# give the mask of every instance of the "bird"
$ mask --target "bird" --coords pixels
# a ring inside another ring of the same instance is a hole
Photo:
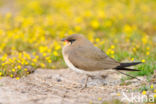
[[[84,35],[80,34],[73,34],[69,36],[66,37],[61,40],[67,43],[64,47],[63,45],[62,51],[63,57],[66,64],[69,68],[79,73],[83,73],[87,75],[83,88],[87,87],[87,84],[88,78],[92,76],[92,73],[94,73],[97,71],[113,70],[119,71],[122,74],[124,74],[133,78],[136,78],[132,76],[125,73],[121,72],[122,70],[129,71],[139,71],[141,70],[127,68],[127,67],[139,64],[142,62],[135,62],[125,63],[121,63],[110,57],[103,51],[100,49],[94,46]]]

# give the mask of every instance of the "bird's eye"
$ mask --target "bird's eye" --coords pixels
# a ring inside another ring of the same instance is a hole
[[[75,41],[77,40],[75,39],[71,39],[67,41],[71,42],[71,44]]]

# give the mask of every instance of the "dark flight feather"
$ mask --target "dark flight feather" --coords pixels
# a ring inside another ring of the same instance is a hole
[[[141,70],[127,68],[126,67],[132,66],[142,63],[140,62],[133,62],[131,63],[120,63],[120,66],[115,67],[114,69],[119,70],[134,71],[139,71]]]
[[[120,68],[125,67],[133,66],[139,64],[143,62],[132,62],[130,63],[120,63],[120,66],[116,66]]]
[[[122,67],[124,68],[121,68],[117,67],[119,68],[115,68],[113,69],[119,70],[132,71],[140,71],[140,70],[127,68]]]

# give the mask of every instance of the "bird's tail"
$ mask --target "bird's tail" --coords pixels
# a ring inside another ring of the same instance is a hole
[[[132,78],[136,78],[136,79],[141,80],[135,77],[125,73],[124,73],[119,70],[132,71],[141,71],[136,69],[126,68],[127,67],[132,66],[142,63],[140,62],[133,62],[131,63],[120,63],[120,66],[115,67],[114,69],[115,69],[122,74],[126,75]]]
[[[125,68],[127,67],[136,65],[142,63],[140,62],[134,62],[130,63],[119,63],[121,64],[113,69],[120,70],[133,71],[140,71],[136,69]]]
[[[124,68],[116,68],[114,69],[119,70],[132,71],[140,71],[140,70],[128,68],[122,67]]]
[[[141,63],[143,62],[133,62],[129,63],[120,63],[120,66],[117,66],[121,68],[122,67],[127,67],[136,65]]]

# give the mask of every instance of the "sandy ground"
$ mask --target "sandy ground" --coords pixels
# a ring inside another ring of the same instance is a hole
[[[112,73],[111,75],[104,79],[96,78],[92,79],[90,78],[88,82],[88,87],[84,89],[80,89],[83,84],[86,77],[85,75],[76,73],[71,70],[67,69],[57,70],[49,70],[39,69],[34,72],[34,73],[29,75],[29,76],[19,79],[21,80],[12,79],[8,77],[3,77],[0,81],[0,104],[88,104],[92,102],[93,103],[100,104],[104,101],[109,101],[113,99],[121,99],[122,97],[123,96],[118,94],[122,91],[128,93],[128,90],[132,90],[137,87],[141,85],[137,80],[131,80],[133,84],[125,85],[119,85],[121,84],[120,80],[121,74],[117,73]]]

